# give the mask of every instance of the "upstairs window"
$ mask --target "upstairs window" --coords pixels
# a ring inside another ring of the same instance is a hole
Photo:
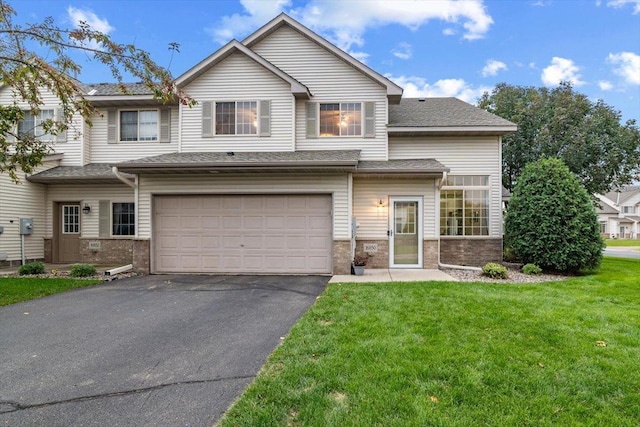
[[[39,114],[34,114],[30,111],[24,111],[24,118],[18,122],[18,137],[22,139],[27,136],[30,137],[34,137],[39,140],[44,141],[50,141],[54,139],[53,135],[44,131],[42,124],[47,120],[54,120],[54,110],[48,109],[50,110],[40,110]]]
[[[215,135],[256,135],[258,132],[258,120],[257,101],[240,101],[236,102],[215,102]]]
[[[445,236],[489,236],[489,176],[448,176],[444,183],[440,194],[440,235]]]
[[[126,111],[120,111],[120,141],[158,141],[159,130],[158,121],[158,110],[128,110]]]
[[[323,137],[338,136],[362,136],[362,103],[319,103],[319,136]]]

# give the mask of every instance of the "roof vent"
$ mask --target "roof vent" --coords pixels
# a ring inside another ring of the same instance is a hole
[[[226,152],[227,156],[233,156],[236,154],[233,152],[227,152],[227,154]]]
[[[418,101],[421,102],[425,102],[425,98],[419,98]]]

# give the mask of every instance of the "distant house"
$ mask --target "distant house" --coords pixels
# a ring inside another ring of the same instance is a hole
[[[600,231],[603,237],[626,239],[636,239],[640,238],[640,186],[627,186],[615,191],[610,192],[605,195],[596,195],[602,203],[597,210],[600,224]]]
[[[128,84],[129,94],[121,94],[114,84],[86,85],[86,98],[102,112],[88,128],[77,115],[66,135],[39,135],[51,140],[54,151],[39,171],[16,185],[0,174],[0,263],[20,264],[20,257],[54,262],[132,263],[137,271],[151,273],[222,273],[349,274],[353,252],[369,253],[371,268],[435,268],[441,263],[477,265],[502,259],[501,137],[517,130],[515,124],[454,98],[403,99],[402,88],[283,13],[242,41],[231,41],[177,78],[177,85],[197,101],[195,108],[159,104],[141,84]],[[59,100],[47,94],[41,114],[57,115]],[[14,97],[11,87],[0,88],[0,103],[12,104]],[[41,116],[30,117],[21,127],[37,133]],[[20,218],[33,219],[27,235],[20,234]]]

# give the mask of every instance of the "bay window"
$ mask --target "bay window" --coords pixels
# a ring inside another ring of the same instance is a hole
[[[489,236],[489,176],[449,176],[443,184],[440,194],[440,235],[445,236]]]

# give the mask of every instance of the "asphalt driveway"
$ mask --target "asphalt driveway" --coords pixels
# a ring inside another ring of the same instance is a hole
[[[200,426],[213,424],[252,380],[268,356],[325,287],[328,277],[312,276],[209,276],[174,275],[170,276],[150,276],[121,280],[0,308],[0,425],[95,426],[130,426],[135,425]]]

